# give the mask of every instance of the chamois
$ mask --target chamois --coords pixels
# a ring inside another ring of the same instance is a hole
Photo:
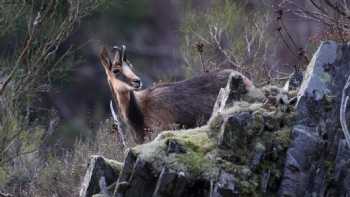
[[[188,80],[171,83],[161,84],[141,90],[142,84],[140,79],[133,71],[133,66],[126,57],[125,52],[125,45],[120,48],[115,47],[116,51],[113,60],[110,58],[109,51],[104,47],[100,54],[100,60],[107,76],[107,80],[112,92],[113,98],[119,110],[119,116],[126,126],[126,130],[131,133],[136,143],[143,143],[145,138],[145,130],[160,130],[171,129],[171,126],[175,124],[188,128],[198,126],[199,122],[207,121],[210,117],[218,94],[221,88],[225,87],[231,73],[241,76],[247,87],[253,87],[252,83],[248,79],[238,72],[228,69],[206,73]]]

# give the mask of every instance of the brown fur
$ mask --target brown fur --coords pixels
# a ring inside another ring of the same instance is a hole
[[[130,95],[135,98],[135,102],[129,102],[128,117],[126,117],[129,121],[133,131],[137,137],[137,142],[141,144],[145,136],[144,128],[165,130],[167,129],[171,129],[172,125],[176,124],[182,127],[190,128],[198,126],[198,124],[205,122],[209,119],[220,88],[225,87],[229,76],[233,70],[223,70],[218,72],[207,73],[197,77],[188,80],[151,87],[140,91],[130,91]],[[138,116],[144,120],[142,120],[135,118],[137,113],[143,116]]]
[[[233,72],[240,75],[245,79],[241,74],[232,70],[222,70],[203,74],[194,78],[178,82],[158,85],[142,90],[135,90],[129,85],[118,80],[107,70],[108,66],[105,66],[107,77],[120,113],[124,122],[126,123],[128,130],[132,133],[136,143],[143,143],[145,136],[145,130],[150,129],[151,131],[156,129],[163,130],[170,129],[175,124],[188,128],[195,127],[199,124],[207,121],[211,115],[213,107],[220,89],[226,86],[229,75]],[[103,53],[101,59],[102,64],[106,64],[103,60]]]

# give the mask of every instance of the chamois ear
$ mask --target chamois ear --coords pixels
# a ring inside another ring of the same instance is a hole
[[[102,65],[103,65],[105,69],[110,70],[112,65],[111,59],[110,59],[108,51],[104,46],[100,54],[100,61]]]
[[[115,53],[112,64],[115,65],[121,64],[122,62],[122,58],[121,49],[119,47],[115,46],[113,48],[115,52]]]

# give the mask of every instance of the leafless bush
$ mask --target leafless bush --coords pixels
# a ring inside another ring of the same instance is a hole
[[[69,68],[71,56],[77,47],[71,46],[66,49],[62,48],[62,44],[74,30],[81,18],[87,15],[105,1],[98,0],[0,0],[0,40],[7,48],[0,50],[0,149],[0,191],[6,184],[14,193],[20,190],[27,191],[23,186],[29,184],[17,184],[15,180],[11,185],[10,180],[16,177],[20,179],[24,177],[30,181],[36,176],[35,169],[43,169],[35,161],[39,161],[38,147],[54,129],[58,117],[49,115],[50,109],[46,112],[45,121],[39,122],[38,117],[33,116],[33,112],[40,110],[35,105],[38,94],[49,91],[52,82],[59,79],[66,73]],[[16,175],[14,172],[21,172]]]
[[[212,70],[220,68],[232,68],[258,79],[264,75],[264,64],[267,63],[268,56],[271,45],[271,41],[268,30],[272,22],[271,12],[267,11],[261,11],[257,9],[253,11],[247,11],[243,5],[230,1],[219,2],[214,3],[215,5],[205,10],[192,10],[188,12],[184,20],[183,35],[184,39],[183,54],[184,60],[190,73],[197,70],[201,64],[204,70]]]
[[[350,2],[346,0],[310,0],[306,1],[307,6],[300,6],[296,1],[290,0],[284,0],[279,6],[287,12],[292,13],[298,16],[308,20],[316,22],[324,26],[325,31],[314,37],[313,39],[324,40],[333,40],[341,42],[346,42],[350,40]]]
[[[98,130],[94,139],[89,139],[85,140],[81,139],[76,142],[73,150],[69,151],[62,155],[50,155],[45,161],[39,160],[37,156],[33,154],[28,157],[21,156],[16,159],[16,164],[11,167],[10,178],[7,183],[6,191],[16,196],[79,196],[79,188],[89,160],[89,156],[98,154],[108,158],[120,161],[124,160],[124,151],[122,143],[116,143],[116,134],[111,127],[111,120],[107,120],[103,122]]]

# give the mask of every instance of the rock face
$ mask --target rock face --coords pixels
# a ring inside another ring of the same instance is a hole
[[[222,90],[213,115],[207,125],[195,129],[163,132],[152,142],[135,147],[129,150],[115,185],[113,196],[119,197],[210,197],[247,196],[277,192],[278,181],[281,177],[284,158],[289,142],[290,124],[293,120],[293,109],[287,107],[283,113],[279,107],[268,103],[264,104],[260,96],[256,100],[252,100],[253,96],[247,97],[247,101],[233,102],[231,89],[238,89],[232,85],[243,83],[242,78],[234,78],[233,74],[226,88]],[[258,185],[261,180],[265,180],[262,186]],[[98,186],[95,180],[91,185]],[[262,91],[256,94],[262,95]],[[106,186],[113,184],[109,182]]]
[[[320,46],[308,68],[298,95],[296,105],[293,98],[295,88],[290,93],[285,89],[272,86],[268,86],[256,91],[265,93],[265,100],[260,99],[249,99],[233,102],[229,99],[235,96],[231,88],[232,84],[240,84],[239,78],[230,78],[227,87],[220,92],[211,118],[206,125],[195,129],[163,132],[151,142],[129,149],[120,173],[111,175],[108,168],[90,167],[86,176],[88,180],[83,188],[90,195],[100,193],[99,196],[128,197],[223,197],[246,196],[350,196],[350,182],[350,150],[344,140],[339,121],[339,112],[341,93],[348,74],[350,73],[350,46],[337,44],[333,42],[325,42]],[[92,162],[97,160],[93,157]]]
[[[90,162],[89,162],[87,171],[85,175],[84,180],[81,187],[80,193],[80,197],[90,197],[96,194],[100,193],[107,196],[111,193],[107,187],[117,181],[120,172],[122,168],[122,164],[116,161],[106,159],[100,156],[96,155],[91,157]]]
[[[337,44],[334,42],[324,42],[315,54],[306,72],[305,77],[298,95],[298,102],[296,108],[296,118],[297,120],[292,132],[292,137],[293,141],[288,150],[283,179],[280,189],[280,196],[348,196],[350,188],[349,169],[349,151],[344,142],[339,120],[340,103],[342,90],[350,71],[350,45],[346,44]]]

